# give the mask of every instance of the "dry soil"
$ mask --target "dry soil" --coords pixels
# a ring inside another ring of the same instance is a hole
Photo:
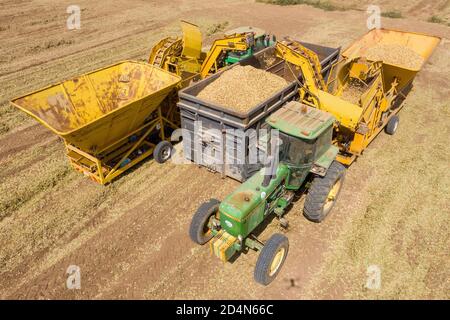
[[[280,276],[269,287],[262,287],[253,282],[253,269],[257,256],[255,252],[244,253],[233,263],[224,264],[210,255],[208,248],[195,245],[188,238],[188,227],[193,212],[204,201],[212,197],[221,199],[239,184],[192,165],[157,164],[151,159],[105,188],[94,183],[68,167],[61,141],[37,122],[8,105],[10,99],[45,86],[124,59],[146,59],[153,43],[163,36],[180,34],[178,19],[185,19],[198,24],[210,34],[204,44],[210,43],[223,26],[253,25],[279,35],[330,46],[346,46],[366,32],[366,7],[374,1],[349,1],[354,10],[328,11],[303,5],[285,7],[245,1],[142,1],[138,0],[78,1],[81,8],[81,30],[67,31],[66,25],[68,1],[24,0],[0,2],[0,206],[0,297],[42,299],[118,298],[291,299],[318,298],[450,298],[449,231],[449,137],[450,29],[446,24],[426,22],[434,14],[448,18],[449,1],[379,1],[384,11],[399,9],[404,17],[399,19],[382,18],[383,27],[429,33],[442,37],[442,42],[419,75],[400,115],[400,126],[395,136],[380,135],[359,160],[350,167],[342,193],[332,215],[322,224],[311,223],[302,217],[303,196],[289,212],[290,228],[286,232],[290,241],[290,252]],[[81,268],[81,290],[66,289],[67,269],[72,264]],[[366,290],[367,270],[370,265],[378,266],[382,276],[381,289]],[[274,221],[261,236],[264,240],[274,232],[282,232]]]

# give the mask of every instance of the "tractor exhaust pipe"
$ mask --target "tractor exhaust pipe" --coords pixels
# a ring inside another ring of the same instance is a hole
[[[265,168],[264,178],[262,184],[263,187],[267,187],[272,179],[276,178],[276,162],[273,156],[269,156],[268,158],[268,162]]]

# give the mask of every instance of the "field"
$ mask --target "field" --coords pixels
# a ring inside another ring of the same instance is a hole
[[[221,199],[237,186],[237,182],[193,165],[157,164],[151,159],[107,187],[99,186],[68,167],[61,141],[37,122],[11,107],[8,102],[12,98],[77,75],[125,59],[146,60],[153,43],[163,36],[179,34],[179,18],[198,23],[204,32],[207,44],[224,29],[245,25],[258,26],[272,33],[329,46],[346,46],[366,32],[366,8],[372,1],[348,0],[348,6],[338,8],[306,4],[283,6],[252,1],[143,1],[137,0],[93,1],[81,0],[81,30],[67,31],[66,25],[68,1],[33,0],[7,1],[0,2],[0,229],[0,298],[55,299],[107,298],[166,299],[255,299],[356,298],[373,299],[450,298],[450,178],[449,173],[450,97],[450,1],[373,1],[381,5],[383,27],[433,34],[442,38],[441,43],[420,73],[400,115],[400,127],[395,136],[381,134],[364,154],[348,170],[345,185],[333,214],[322,224],[309,223],[301,214],[304,198],[299,199],[288,215],[290,252],[281,274],[269,287],[262,287],[253,282],[253,269],[257,256],[255,252],[244,253],[233,263],[224,264],[210,255],[208,248],[195,245],[188,238],[188,228],[192,214],[202,202],[212,197]],[[81,290],[66,289],[67,269],[72,264],[81,268]],[[370,290],[365,287],[368,267],[375,265],[381,270],[382,282],[379,290]],[[261,236],[265,239],[280,228],[274,221]],[[325,2],[337,6],[343,2]]]

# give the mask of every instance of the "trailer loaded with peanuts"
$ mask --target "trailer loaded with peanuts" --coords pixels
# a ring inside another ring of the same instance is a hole
[[[345,170],[383,129],[389,134],[394,134],[399,124],[398,114],[417,74],[440,41],[435,37],[414,33],[380,29],[370,31],[340,54],[340,48],[329,48],[288,39],[256,46],[255,32],[250,28],[241,29],[215,41],[209,52],[201,52],[201,37],[196,26],[184,23],[184,39],[165,38],[153,48],[148,63],[126,61],[67,80],[13,100],[12,104],[32,116],[64,140],[68,158],[72,166],[101,184],[110,183],[128,169],[152,155],[156,161],[162,163],[170,158],[173,149],[169,141],[170,131],[181,126],[183,130],[183,149],[185,158],[244,183],[221,201],[213,199],[199,207],[192,220],[189,231],[190,239],[199,244],[209,243],[212,252],[223,261],[228,261],[238,252],[249,249],[260,251],[254,274],[256,282],[267,285],[276,278],[287,256],[290,243],[285,235],[275,234],[264,244],[254,231],[271,216],[275,216],[283,227],[288,227],[286,214],[300,190],[307,190],[303,214],[311,221],[322,222],[331,211],[343,185]],[[230,66],[230,61],[239,63]]]
[[[267,143],[263,143],[265,137],[260,129],[268,128],[265,119],[287,102],[298,99],[298,91],[303,81],[301,70],[294,70],[281,58],[276,56],[276,48],[272,46],[257,53],[253,56],[210,77],[198,82],[179,92],[179,100],[178,105],[180,109],[184,156],[189,159],[214,171],[233,178],[239,181],[244,181],[263,166]],[[327,78],[332,65],[338,61],[340,48],[332,48],[306,43],[301,43],[304,49],[309,48],[317,53],[323,78]]]

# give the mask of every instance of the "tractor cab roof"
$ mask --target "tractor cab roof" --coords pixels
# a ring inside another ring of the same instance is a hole
[[[332,115],[326,112],[306,105],[296,101],[291,101],[270,116],[266,121],[270,126],[286,134],[296,137],[309,140],[317,138],[320,134],[334,123],[335,119]]]
[[[254,37],[255,39],[265,35],[266,34],[265,30],[259,28],[248,26],[243,26],[225,32],[225,36],[232,36],[236,34],[248,33],[252,32],[255,34]]]

